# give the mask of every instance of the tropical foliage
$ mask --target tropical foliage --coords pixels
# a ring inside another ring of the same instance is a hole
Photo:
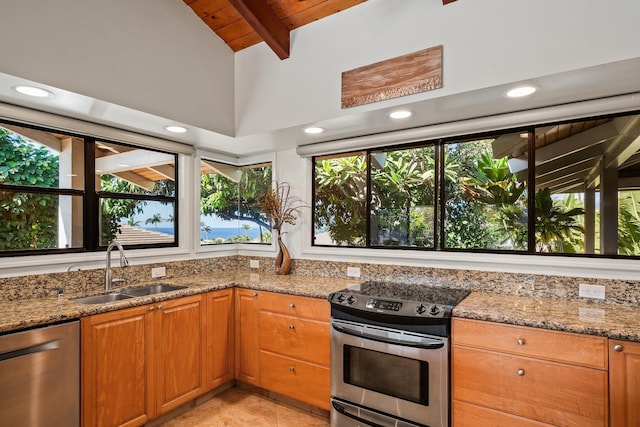
[[[58,244],[58,196],[49,194],[27,193],[12,191],[0,191],[0,250],[35,249],[55,248]],[[33,186],[47,188],[57,188],[59,178],[58,157],[46,148],[32,144],[16,134],[0,127],[0,183],[7,184]]]
[[[259,239],[261,243],[270,243],[271,237],[269,219],[260,209],[259,202],[271,188],[272,180],[271,176],[272,170],[271,166],[263,166],[259,167],[249,167],[239,168],[239,179],[236,181],[217,173],[201,174],[200,193],[201,215],[205,217],[215,217],[224,221],[241,221],[252,222],[258,226],[260,234]],[[221,240],[213,240],[213,243],[244,241],[250,241],[248,233],[241,234],[238,229],[238,237]]]

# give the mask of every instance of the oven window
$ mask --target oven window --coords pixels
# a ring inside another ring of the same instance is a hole
[[[344,382],[359,387],[397,398],[428,406],[428,362],[352,346],[344,345]]]

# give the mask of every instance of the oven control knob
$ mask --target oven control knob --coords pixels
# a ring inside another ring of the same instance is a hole
[[[433,305],[430,310],[430,314],[434,316],[435,316],[440,313],[440,309],[435,305]]]
[[[356,302],[356,296],[355,298],[352,294],[351,296],[349,296],[347,300],[348,304],[352,304]]]
[[[345,295],[343,294],[339,294],[337,297],[337,301],[341,303],[346,299]]]
[[[421,304],[416,308],[416,312],[419,314],[422,314],[426,312],[427,309],[426,308],[423,304]]]

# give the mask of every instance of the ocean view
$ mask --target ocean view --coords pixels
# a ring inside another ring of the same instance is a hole
[[[260,230],[256,228],[248,230],[244,230],[235,228],[230,228],[213,228],[208,232],[201,231],[201,239],[211,239],[220,238],[225,239],[236,236],[248,234],[251,239],[259,238],[260,234]],[[141,227],[150,231],[155,231],[173,235],[174,231],[173,227]]]

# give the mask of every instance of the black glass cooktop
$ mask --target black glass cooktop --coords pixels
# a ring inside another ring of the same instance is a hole
[[[355,285],[341,291],[340,292],[352,294],[359,294],[365,296],[379,299],[412,301],[450,306],[454,307],[469,295],[470,291],[463,289],[438,286],[401,283],[394,283],[369,281],[361,284]]]

